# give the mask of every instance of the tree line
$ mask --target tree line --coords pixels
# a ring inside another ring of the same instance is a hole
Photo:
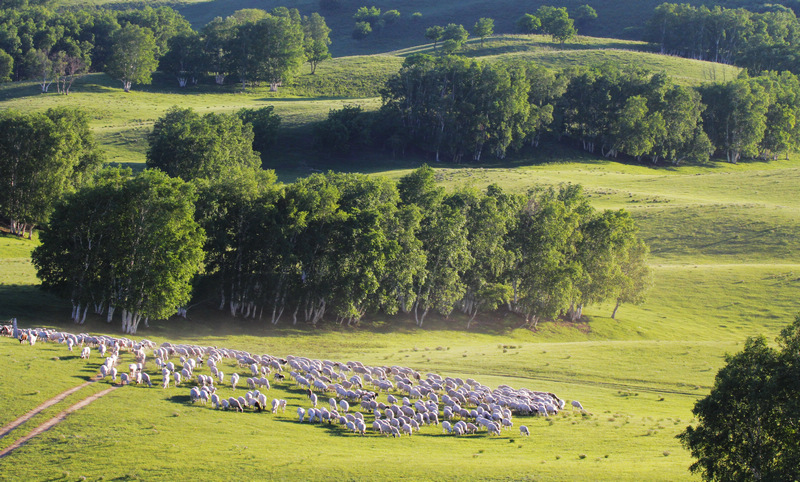
[[[435,57],[419,54],[408,57],[399,72],[388,80],[382,92],[383,105],[377,113],[366,113],[354,105],[332,113],[316,130],[321,148],[345,154],[354,146],[373,146],[388,149],[397,154],[412,152],[451,162],[480,161],[486,152],[500,159],[525,146],[537,146],[543,136],[570,140],[588,151],[615,158],[621,154],[639,160],[646,159],[655,164],[664,161],[676,165],[682,162],[706,162],[714,153],[735,163],[742,158],[774,159],[798,148],[800,129],[796,120],[800,114],[800,83],[794,74],[769,72],[757,77],[743,76],[725,83],[710,83],[694,88],[677,85],[667,76],[636,68],[620,68],[610,64],[554,72],[532,63],[490,63],[454,56]]]
[[[220,131],[208,152],[241,152],[222,165],[201,150],[194,156],[181,156],[187,147],[208,145],[209,129],[224,122],[214,114],[193,117],[191,112],[174,109],[157,123],[148,153],[148,170],[136,175],[121,169],[105,169],[58,202],[41,234],[41,244],[32,255],[44,287],[72,301],[74,321],[82,323],[89,309],[111,319],[121,312],[123,330],[134,333],[140,321],[166,317],[188,304],[193,290],[197,299],[213,299],[233,316],[264,319],[276,324],[283,318],[315,324],[324,319],[356,325],[366,313],[409,314],[420,327],[432,310],[446,316],[458,309],[472,322],[478,314],[504,306],[524,317],[526,326],[535,327],[539,321],[564,316],[577,321],[584,305],[608,301],[619,303],[640,303],[650,283],[646,245],[639,239],[631,216],[623,210],[597,212],[577,185],[535,190],[525,195],[511,194],[494,185],[481,191],[465,187],[449,193],[436,183],[434,171],[425,165],[396,182],[359,174],[319,173],[286,185],[277,182],[274,174],[254,165],[249,124],[239,136]],[[233,113],[226,122],[234,126],[242,120]],[[178,155],[163,156],[167,145]]]
[[[318,64],[331,57],[328,51],[330,29],[318,12],[302,17],[297,10],[280,7],[270,12],[254,9],[239,10],[225,19],[217,17],[199,31],[194,31],[186,19],[169,7],[116,10],[54,11],[42,5],[0,9],[0,81],[34,79],[41,84],[42,92],[47,92],[54,82],[60,91],[67,94],[74,79],[89,71],[103,71],[121,81],[126,92],[134,84],[149,84],[153,72],[157,69],[174,76],[181,87],[193,84],[211,74],[219,85],[230,77],[244,85],[266,83],[274,89],[292,78],[304,62],[310,63],[312,75]]]
[[[800,45],[800,24],[793,9],[780,5],[762,6],[763,11],[755,12],[741,8],[734,9],[717,6],[711,7],[686,4],[664,3],[657,7],[645,30],[645,40],[658,45],[662,53],[736,65],[747,68],[752,75],[765,71],[790,71],[796,74],[800,73],[797,61]]]

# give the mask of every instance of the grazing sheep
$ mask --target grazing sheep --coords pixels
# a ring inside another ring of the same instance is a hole
[[[91,349],[87,346],[84,346],[81,352],[81,358],[84,359],[88,359],[90,356]]]
[[[297,412],[299,420],[299,422],[303,422],[305,414],[305,410],[301,407],[298,407]]]
[[[312,406],[316,408],[318,399],[316,394],[312,392],[309,391],[309,398],[312,404]]]
[[[219,409],[221,406],[221,402],[219,396],[216,394],[211,394],[211,402],[214,407],[215,408]]]
[[[277,412],[279,405],[279,399],[273,399],[272,402],[271,407],[272,405],[272,412],[273,414],[277,413]]]
[[[130,379],[128,374],[127,373],[123,373],[121,374],[120,375],[120,384],[123,385],[127,385],[130,383]]]
[[[193,387],[190,391],[190,399],[192,403],[196,402],[200,397],[200,391],[198,387]]]
[[[181,384],[181,373],[177,372],[176,371],[173,375],[174,382],[176,387]]]
[[[139,383],[145,383],[149,386],[147,387],[152,387],[152,383],[149,374],[142,372],[140,372],[141,378],[141,382]]]
[[[578,409],[582,411],[584,411],[584,408],[579,401],[575,400],[574,399],[571,403],[573,410],[577,408]]]
[[[235,390],[236,388],[236,386],[239,380],[239,376],[237,373],[233,373],[230,378],[231,384],[233,389]]]
[[[347,401],[345,400],[341,400],[339,403],[340,408],[346,413],[349,412],[350,407]]]
[[[116,368],[115,367],[111,367],[109,374],[111,375],[112,381],[116,382],[117,373],[118,373]]]
[[[530,435],[529,430],[527,426],[521,425],[520,428],[520,434],[523,435],[528,436]]]

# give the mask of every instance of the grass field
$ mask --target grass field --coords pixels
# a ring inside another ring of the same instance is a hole
[[[437,180],[450,189],[496,183],[519,193],[537,185],[582,184],[596,207],[630,210],[651,250],[655,284],[645,304],[621,307],[616,320],[610,319],[611,305],[589,306],[582,324],[542,323],[538,332],[517,329],[516,318],[480,319],[472,332],[463,329],[467,321],[456,314],[450,322],[435,319],[423,330],[404,317],[370,319],[358,330],[329,325],[318,329],[233,320],[215,310],[191,309],[189,319],[153,323],[139,335],[152,340],[222,346],[282,356],[290,354],[379,365],[406,365],[421,371],[475,378],[491,387],[501,384],[551,391],[568,400],[581,400],[589,415],[566,410],[551,419],[517,419],[531,428],[531,438],[520,437],[516,429],[499,437],[448,437],[431,427],[410,438],[358,437],[335,428],[295,423],[295,408],[308,405],[299,389],[277,382],[269,395],[290,401],[286,414],[231,413],[189,404],[188,389],[123,387],[67,417],[65,421],[0,460],[0,480],[274,479],[278,480],[369,479],[691,480],[689,456],[674,438],[692,420],[691,405],[709,391],[726,354],[739,350],[747,336],[763,334],[772,340],[798,311],[797,294],[800,283],[800,201],[795,192],[800,179],[800,158],[779,161],[672,167],[628,164],[594,157],[576,150],[552,145],[518,155],[501,165],[461,166],[436,164]],[[199,87],[183,92],[162,80],[125,95],[110,78],[98,73],[82,78],[69,97],[38,94],[34,83],[0,85],[0,109],[41,110],[61,104],[85,108],[109,161],[141,167],[151,124],[171,105],[190,107],[204,114],[272,104],[283,119],[284,160],[276,172],[286,182],[325,166],[307,146],[308,124],[351,102],[372,110],[378,106],[377,86],[401,64],[404,56],[431,48],[422,46],[375,57],[343,57],[321,64],[317,76],[303,75],[276,95],[261,89]],[[99,358],[84,362],[62,345],[25,345],[0,337],[0,426],[97,373]],[[733,77],[735,69],[636,51],[641,44],[584,38],[565,51],[538,37],[501,36],[480,49],[470,43],[467,54],[485,59],[530,58],[554,67],[606,60],[649,66],[691,84]],[[39,290],[29,253],[37,243],[0,234],[0,321],[17,316],[22,326],[50,326],[70,331],[117,334],[118,327],[91,317],[83,327],[69,324],[69,304]],[[333,162],[335,168],[397,178],[419,165],[413,160],[362,159]],[[108,387],[108,380],[87,386],[0,440],[0,451],[71,404]]]
[[[189,313],[194,320],[159,323],[140,335],[156,341],[168,340],[245,349],[255,353],[292,354],[339,360],[357,359],[375,365],[406,365],[422,371],[473,377],[493,387],[502,383],[555,392],[564,398],[581,400],[591,416],[566,411],[548,422],[542,419],[516,420],[531,427],[532,438],[521,438],[516,430],[494,438],[476,436],[454,439],[431,427],[402,441],[370,436],[363,439],[336,429],[295,423],[295,407],[308,405],[301,394],[287,384],[274,384],[270,396],[289,400],[287,414],[236,414],[188,404],[188,389],[123,387],[79,411],[0,462],[8,479],[97,478],[115,479],[196,478],[226,479],[234,466],[237,478],[324,479],[335,473],[340,478],[478,479],[593,480],[689,480],[689,458],[674,438],[690,421],[693,402],[708,392],[726,354],[739,350],[746,336],[764,334],[772,339],[797,311],[796,293],[800,285],[797,226],[800,202],[792,195],[800,168],[798,160],[734,165],[720,164],[663,169],[586,159],[581,162],[541,162],[501,168],[439,168],[437,178],[449,187],[497,182],[512,190],[523,190],[534,184],[583,183],[598,207],[631,209],[652,249],[655,286],[642,306],[622,306],[616,321],[609,318],[611,306],[588,307],[587,322],[576,326],[545,323],[538,332],[514,329],[513,319],[502,323],[482,320],[473,332],[450,328],[440,321],[422,330],[403,318],[370,320],[362,330],[328,327],[313,331],[285,326],[273,328],[254,322],[235,321],[211,310]],[[67,387],[77,385],[98,368],[98,359],[87,364],[71,357],[64,346],[21,346],[12,340],[0,339],[0,351],[14,368],[0,372],[1,405],[14,407],[0,419],[5,422]],[[0,237],[2,261],[4,284],[0,293],[0,318],[17,315],[25,326],[45,324],[79,331],[67,322],[68,305],[37,293],[26,253],[35,242]],[[114,333],[116,327],[92,319],[81,331]],[[74,402],[107,386],[105,381],[84,389],[68,399]],[[33,424],[0,441],[1,448],[27,432]],[[402,168],[382,173],[397,178],[408,171]],[[41,422],[58,411],[52,408],[35,419]]]

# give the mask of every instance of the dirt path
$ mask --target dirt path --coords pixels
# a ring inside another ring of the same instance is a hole
[[[119,386],[113,386],[104,390],[94,394],[75,404],[69,407],[57,415],[36,428],[27,435],[16,441],[8,447],[0,451],[0,458],[2,458],[10,454],[10,453],[36,436],[51,428],[65,419],[67,415],[91,403],[97,399],[119,388]],[[94,381],[83,384],[77,388],[82,387]],[[76,389],[70,389],[74,392]],[[67,393],[65,392],[58,397]],[[15,423],[21,419],[18,419]]]
[[[53,405],[62,401],[68,396],[93,383],[99,380],[101,378],[95,377],[89,381],[65,391],[46,401],[39,406],[24,415],[4,426],[0,430],[0,440],[6,436],[21,425],[29,420],[39,413]]]

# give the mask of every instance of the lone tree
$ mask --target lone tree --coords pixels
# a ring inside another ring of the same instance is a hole
[[[562,46],[568,40],[576,36],[577,32],[574,26],[574,20],[570,18],[565,7],[556,8],[549,6],[542,6],[537,10],[536,15],[541,21],[541,27],[544,32],[552,37],[553,40],[560,42]]]
[[[304,41],[304,49],[306,60],[311,65],[311,74],[314,75],[317,67],[320,62],[332,58],[327,46],[331,44],[329,36],[331,30],[325,23],[324,17],[315,12],[309,17],[303,17]]]
[[[441,40],[444,32],[444,28],[440,26],[433,26],[426,29],[425,35],[426,39],[430,40],[434,42],[434,49],[435,51],[439,40]]]
[[[155,39],[151,30],[131,24],[127,24],[115,33],[112,38],[112,52],[106,72],[113,77],[121,81],[125,92],[129,92],[133,83],[147,85],[151,83],[152,74],[158,66],[157,54],[158,50]]]
[[[696,403],[693,412],[699,421],[696,427],[689,427],[677,437],[697,461],[689,467],[692,472],[699,473],[707,480],[797,480],[800,475],[800,365],[800,314],[790,326],[784,329],[778,339],[779,349],[771,348],[763,336],[748,339],[742,352],[726,358],[727,364],[717,374],[714,387],[709,395]]]
[[[494,25],[494,20],[490,18],[480,18],[473,27],[473,35],[479,37],[481,41],[481,48],[483,48],[485,38],[492,35],[495,32],[493,31]]]
[[[534,15],[527,13],[518,19],[516,23],[516,27],[518,31],[524,34],[532,34],[541,28],[542,24],[540,19]]]

